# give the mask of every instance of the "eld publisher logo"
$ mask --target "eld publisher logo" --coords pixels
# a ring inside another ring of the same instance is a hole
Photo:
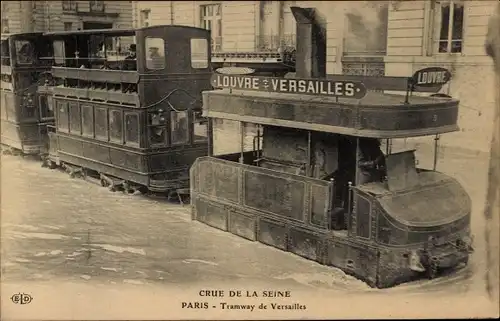
[[[22,305],[31,303],[33,299],[31,295],[24,293],[20,293],[12,295],[11,299],[13,303]]]

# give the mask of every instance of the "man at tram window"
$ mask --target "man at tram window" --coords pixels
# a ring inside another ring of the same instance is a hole
[[[164,68],[164,60],[162,56],[159,51],[159,47],[149,47],[149,58],[147,61],[147,68],[153,70],[160,70]]]
[[[359,178],[358,184],[362,184],[372,182],[380,182],[384,180],[385,176],[385,156],[382,151],[380,147],[380,142],[378,139],[368,138],[360,138],[359,143],[359,152],[360,152],[358,164],[359,172],[360,173]]]
[[[17,54],[18,58],[18,61],[21,63],[30,63],[33,61],[34,57],[34,52],[31,43],[25,43],[20,49]]]
[[[129,52],[124,61],[123,70],[137,70],[136,51],[136,44],[131,44],[129,47]]]

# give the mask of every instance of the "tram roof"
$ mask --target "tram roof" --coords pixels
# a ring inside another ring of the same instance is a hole
[[[207,117],[218,118],[283,127],[298,128],[307,130],[329,132],[360,137],[387,138],[402,138],[440,134],[459,130],[457,123],[459,101],[455,99],[433,97],[411,96],[407,105],[404,95],[390,94],[370,91],[361,99],[327,97],[298,94],[220,89],[204,92],[204,109]]]
[[[95,29],[77,30],[61,31],[47,32],[43,35],[52,36],[58,36],[81,35],[99,34],[108,35],[134,35],[137,31],[155,29],[202,29],[196,27],[176,25],[157,25],[153,26],[139,28],[135,28],[113,29]]]
[[[21,33],[2,33],[1,36],[1,40],[5,40],[11,37],[15,37],[32,36],[39,36],[44,34],[41,32],[23,32]]]

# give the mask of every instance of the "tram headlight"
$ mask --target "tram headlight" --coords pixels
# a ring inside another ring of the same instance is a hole
[[[423,272],[426,270],[425,269],[421,262],[421,258],[417,251],[416,250],[412,250],[410,253],[409,258],[409,266],[411,270],[418,272]]]
[[[33,95],[30,93],[29,93],[24,96],[24,102],[27,108],[28,107],[34,107],[33,99]]]

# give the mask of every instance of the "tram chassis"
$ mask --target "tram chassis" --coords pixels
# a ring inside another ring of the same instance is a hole
[[[466,247],[460,248],[455,244],[448,242],[440,246],[434,246],[421,250],[419,244],[397,248],[380,245],[375,245],[350,238],[347,230],[323,230],[313,229],[309,225],[293,223],[286,223],[277,216],[219,200],[214,200],[202,195],[191,195],[192,201],[192,219],[241,237],[249,241],[262,243],[324,265],[340,268],[344,273],[366,282],[369,286],[381,289],[420,279],[424,276],[431,280],[462,268],[468,264],[470,253]],[[423,270],[416,271],[411,268],[411,251],[417,251],[422,259]],[[341,258],[345,252],[358,257],[357,266],[354,261],[349,259],[345,261]],[[447,237],[451,239],[460,238],[468,234],[465,229]],[[199,208],[206,208],[206,213],[200,212]]]

